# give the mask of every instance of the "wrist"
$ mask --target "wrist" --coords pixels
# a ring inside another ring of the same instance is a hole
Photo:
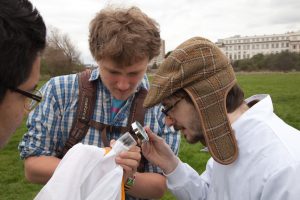
[[[135,182],[135,175],[131,176],[133,177],[128,177],[124,185],[125,191],[126,191],[130,190],[133,186]]]
[[[170,160],[168,160],[170,161],[166,163],[168,163],[165,168],[162,168],[163,173],[167,175],[174,171],[178,165],[179,161],[178,157],[176,156],[175,156]]]

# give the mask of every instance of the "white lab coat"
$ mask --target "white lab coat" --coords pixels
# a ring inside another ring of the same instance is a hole
[[[273,113],[273,108],[271,99],[269,95],[256,95],[247,99],[248,102],[256,99],[261,100],[248,110],[235,122],[232,125],[238,143],[239,153],[237,160],[233,163],[229,165],[222,165],[216,162],[212,158],[207,162],[206,170],[200,175],[187,164],[180,162],[176,169],[172,173],[167,175],[167,186],[178,199],[187,200],[189,199],[194,200],[300,200],[300,131],[288,125]]]

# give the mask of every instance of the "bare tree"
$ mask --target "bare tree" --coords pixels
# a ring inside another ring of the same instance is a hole
[[[47,45],[46,49],[44,53],[42,65],[42,73],[47,74],[51,76],[55,76],[64,74],[75,73],[84,69],[84,67],[80,60],[80,53],[72,42],[67,34],[62,34],[58,29],[54,27],[50,27],[48,30],[47,41]]]
[[[80,54],[76,47],[75,46],[71,41],[69,36],[66,34],[61,33],[58,29],[52,26],[51,26],[47,29],[49,30],[47,38],[48,44],[51,47],[58,50],[61,50],[66,57],[67,57],[69,62],[72,63],[77,63],[77,64],[81,63],[80,58]]]

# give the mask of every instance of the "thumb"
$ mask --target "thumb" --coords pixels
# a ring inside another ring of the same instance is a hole
[[[155,135],[149,127],[145,127],[145,130],[148,136],[150,141],[156,141],[160,139],[161,138],[156,135],[156,133]]]
[[[110,147],[113,147],[116,141],[117,140],[112,139],[110,142]]]

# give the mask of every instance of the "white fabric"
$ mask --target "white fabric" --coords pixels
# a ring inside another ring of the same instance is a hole
[[[271,99],[269,95],[256,95],[247,99],[247,102],[257,99],[261,100],[253,106],[240,117],[236,122],[232,124],[237,139],[239,150],[238,159],[233,163],[229,165],[222,165],[216,162],[212,158],[208,161],[205,172],[200,175],[188,165],[181,162],[173,172],[167,175],[167,186],[178,199],[188,200],[189,199],[195,200],[199,199],[212,200],[300,200],[300,131],[286,124],[277,116],[273,112],[273,108]]]
[[[72,147],[61,161],[54,173],[52,177],[36,197],[35,200],[81,200],[85,199],[90,200],[121,200],[121,186],[123,174],[123,169],[118,165],[115,162],[116,151],[112,150],[107,154],[105,156],[105,149],[89,145],[78,144]]]

